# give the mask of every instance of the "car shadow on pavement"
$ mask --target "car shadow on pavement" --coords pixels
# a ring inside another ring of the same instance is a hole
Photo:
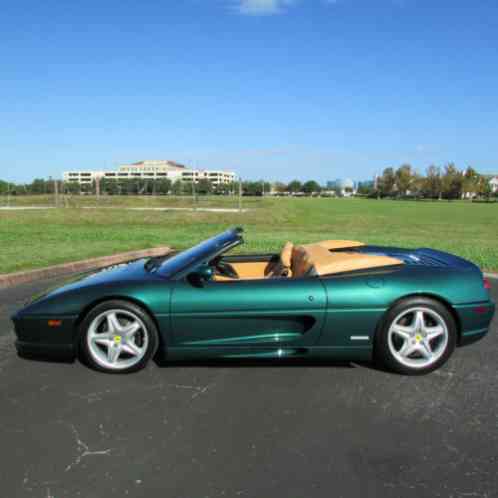
[[[196,367],[219,368],[285,368],[294,367],[333,368],[350,369],[365,368],[380,371],[388,371],[381,366],[379,366],[372,362],[355,362],[326,359],[286,358],[267,358],[261,359],[239,358],[186,359],[184,360],[169,360],[158,355],[152,360],[158,368]],[[45,354],[16,353],[21,360],[45,363],[57,363],[66,364],[79,363],[85,367],[90,368],[88,364],[83,357],[73,358],[66,358],[55,355]]]
[[[154,363],[161,368],[188,367],[208,367],[218,368],[222,367],[239,368],[263,368],[267,367],[276,368],[296,367],[339,368],[349,368],[354,369],[356,365],[348,361],[314,360],[299,358],[274,359],[276,358],[260,359],[222,358],[195,360],[190,359],[182,360],[169,360],[162,358],[155,358]]]

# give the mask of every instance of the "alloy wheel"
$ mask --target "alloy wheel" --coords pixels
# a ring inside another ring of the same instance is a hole
[[[102,367],[113,370],[123,370],[134,366],[140,362],[146,354],[149,342],[149,335],[146,327],[141,319],[130,311],[119,309],[112,309],[102,313],[92,320],[87,333],[87,342],[88,350],[93,360]]]
[[[432,309],[425,307],[415,307],[402,311],[393,321],[388,332],[388,345],[391,353],[398,362],[407,367],[420,369],[429,367],[439,360],[444,353],[448,344],[449,336],[447,324],[441,315]]]

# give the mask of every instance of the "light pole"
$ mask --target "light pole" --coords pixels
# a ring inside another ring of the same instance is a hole
[[[59,203],[59,195],[58,186],[58,182],[55,178],[54,181],[54,188],[55,202],[55,206],[58,207]]]
[[[240,176],[239,178],[239,189],[238,204],[238,208],[239,212],[242,212],[242,180]]]

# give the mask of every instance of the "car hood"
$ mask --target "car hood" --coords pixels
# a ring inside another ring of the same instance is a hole
[[[27,304],[33,303],[43,298],[93,286],[123,282],[165,279],[157,274],[146,269],[146,265],[147,259],[141,259],[104,268],[97,271],[87,272],[74,275],[55,286],[49,287],[39,294],[32,297]]]

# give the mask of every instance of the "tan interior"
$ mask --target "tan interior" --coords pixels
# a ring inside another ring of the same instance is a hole
[[[287,242],[282,249],[279,262],[235,262],[231,264],[241,280],[287,277],[299,278],[308,275],[327,275],[359,270],[404,264],[401,260],[387,256],[373,255],[350,251],[330,252],[341,249],[352,249],[366,245],[360,242],[344,240],[327,240],[312,244],[294,246],[291,242]],[[215,281],[229,281],[233,278],[216,275]]]
[[[364,243],[356,241],[342,240],[325,240],[312,245],[318,245],[323,247],[329,250],[344,249],[349,248],[360,247],[365,245]]]
[[[292,277],[292,271],[291,271],[293,248],[294,246],[292,242],[287,242],[284,246],[280,254],[280,258],[278,262],[268,266],[264,275],[268,278]]]
[[[236,263],[230,263],[239,276],[240,279],[260,279],[265,278],[265,272],[269,264],[268,262],[238,262]]]
[[[284,268],[291,268],[292,260],[292,256],[294,244],[292,242],[288,241],[284,246],[281,252],[280,257],[281,264],[282,264]]]
[[[400,260],[386,256],[373,255],[351,252],[330,252],[330,250],[319,244],[309,244],[295,247],[293,251],[292,264],[292,273],[295,278],[301,277],[308,274],[321,275],[327,275],[357,270],[397,265],[404,263]]]

